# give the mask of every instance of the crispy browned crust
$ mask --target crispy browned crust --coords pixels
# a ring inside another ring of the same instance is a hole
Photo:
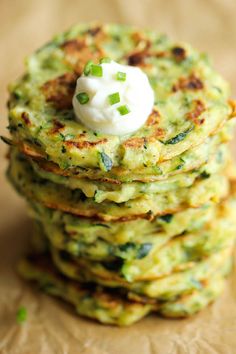
[[[135,293],[131,291],[130,291],[126,294],[129,300],[144,304],[149,304],[153,307],[153,311],[158,311],[160,310],[163,303],[163,302],[157,299],[153,299],[146,296]],[[198,291],[196,290],[191,290],[193,291],[188,291],[180,295],[176,300],[182,302],[180,301],[185,301],[190,296],[198,293]],[[173,317],[176,319],[180,320],[189,317],[188,313],[180,315]],[[208,283],[207,280],[198,281],[202,288],[202,289],[206,287],[207,287]],[[162,315],[162,313],[159,313],[159,316],[165,317],[169,317],[168,316]],[[215,300],[213,300],[207,305],[209,306]]]
[[[193,73],[186,77],[181,77],[176,84],[172,87],[172,91],[175,92],[179,91],[180,90],[194,90],[192,91],[202,90],[204,87],[203,83],[200,78],[199,78]]]
[[[155,108],[149,116],[146,123],[148,127],[149,126],[152,126],[158,124],[159,124],[160,120],[160,115],[159,110],[158,112]]]
[[[40,169],[42,169],[45,171],[49,172],[54,173],[61,176],[70,177],[71,175],[67,170],[63,170],[58,167],[57,165],[52,162],[47,161],[43,159],[36,159],[35,161]],[[106,177],[101,178],[94,179],[92,180],[103,182],[105,182],[117,185],[121,185],[122,183],[121,181],[114,179]],[[76,178],[77,174],[75,173],[74,175],[72,174],[72,177]]]
[[[82,74],[85,64],[90,60],[96,61],[107,55],[101,47],[101,43],[106,40],[106,35],[103,30],[102,26],[96,26],[91,28],[85,33],[83,37],[79,37],[75,39],[64,42],[61,47],[65,52],[65,60],[72,68],[76,72],[77,76]],[[89,37],[93,37],[94,45],[91,47],[89,44]]]
[[[68,170],[64,170],[59,167],[56,163],[47,160],[47,155],[41,151],[38,147],[32,145],[27,142],[22,142],[12,141],[11,144],[18,146],[19,150],[28,158],[33,160],[38,166],[46,171],[51,172],[63,176],[72,176],[76,178],[80,178],[80,174],[74,167]],[[132,138],[129,139],[123,143],[130,148],[135,148],[137,143],[138,146],[144,146],[145,142],[152,141],[155,139],[152,135],[147,141],[145,138],[137,138],[137,140]],[[93,180],[101,181],[116,184],[121,184],[120,180],[116,178],[107,177],[103,176],[97,177],[87,177]],[[149,117],[151,122],[153,121],[153,124],[157,123],[157,134],[159,138],[163,131],[158,131],[159,113],[154,111]],[[67,141],[65,144],[77,146],[77,147],[81,146],[81,148],[90,147],[87,141],[75,142],[71,141]],[[226,122],[227,119],[234,117],[233,109],[232,107],[232,112],[226,120],[222,121],[219,125],[210,135],[211,136],[215,135],[223,126]],[[230,99],[229,105],[233,107],[236,106],[236,102]],[[193,111],[194,115],[199,113],[199,107],[200,106],[196,105],[196,111]],[[107,143],[103,138],[96,143],[102,144]],[[114,168],[111,170],[119,175],[119,169]],[[83,138],[85,135],[81,134],[77,137]],[[160,159],[159,162],[167,161],[165,159]],[[149,182],[155,181],[155,179],[148,179]],[[176,175],[182,172],[180,171],[176,171]],[[63,129],[62,127],[58,125],[58,129]],[[199,145],[203,142],[199,141]]]
[[[18,145],[20,151],[27,157],[29,157],[35,159],[37,161],[41,161],[43,159],[46,159],[46,157],[45,154],[40,151],[34,146],[34,147],[27,143],[23,142]],[[45,164],[46,162],[46,160],[45,160]]]
[[[56,279],[72,286],[80,292],[80,295],[84,294],[85,295],[88,293],[102,303],[108,308],[112,309],[117,307],[122,301],[123,306],[130,304],[141,303],[141,301],[129,300],[123,291],[122,295],[119,290],[116,289],[115,291],[111,288],[105,288],[100,285],[76,281],[68,278],[58,271],[50,258],[50,254],[45,255],[31,254],[25,258],[26,262],[31,263],[38,271],[52,275]]]
[[[93,37],[97,37],[102,34],[103,36],[104,34],[104,33],[101,25],[98,25],[94,27],[88,29],[87,34],[91,35]]]
[[[182,47],[180,46],[176,46],[167,51],[151,51],[151,43],[149,39],[147,38],[142,34],[138,32],[134,32],[132,36],[133,39],[135,44],[138,49],[135,51],[126,56],[129,65],[137,66],[135,65],[143,66],[147,66],[150,64],[146,63],[146,58],[151,57],[149,56],[154,56],[158,58],[174,58],[177,62],[181,62],[187,58],[187,54],[186,50]]]
[[[149,298],[148,296],[143,295],[130,291],[127,293],[127,297],[132,301],[141,302],[139,303],[154,305],[154,306],[162,303],[161,302],[161,301],[157,299],[153,298]],[[193,291],[189,291],[185,293],[178,297],[178,300],[184,300],[186,297],[187,299],[189,295],[194,293],[197,291],[195,290]],[[200,285],[201,283],[202,288],[206,287],[208,283],[206,280],[199,281],[199,283]],[[181,316],[180,318],[182,318]]]
[[[204,104],[201,100],[197,99],[199,100],[194,100],[193,105],[194,103],[194,107],[192,111],[187,113],[186,118],[187,116],[187,119],[191,120],[194,124],[199,125],[203,124],[205,120],[204,118],[199,119],[199,117],[206,109]]]
[[[236,179],[230,179],[230,186],[231,194],[235,195],[236,197]]]
[[[229,99],[231,100],[228,101],[230,108],[231,106],[231,112],[229,118],[233,118],[236,117],[236,100]]]
[[[59,121],[55,119],[53,121],[53,127],[51,131],[51,134],[54,134],[59,132],[66,126],[63,124]]]
[[[137,49],[134,51],[128,54],[125,58],[127,61],[129,65],[136,66],[148,66],[148,65],[145,61],[145,59],[151,55],[150,49],[151,47],[151,41],[142,34],[138,32],[134,32],[132,36],[132,38],[134,42]]]
[[[119,216],[108,215],[102,212],[98,212],[97,210],[92,208],[84,210],[79,209],[75,206],[63,203],[60,201],[55,200],[53,201],[47,201],[36,198],[36,202],[37,201],[41,203],[48,208],[56,210],[60,210],[67,213],[77,216],[81,216],[87,218],[92,218],[108,222],[113,221],[130,221],[138,219],[145,219],[151,221],[156,217],[168,214],[176,213],[188,207],[185,203],[176,208],[170,208],[165,210],[165,211],[154,214],[150,212],[119,217]],[[27,196],[30,198],[35,199],[33,194]],[[191,206],[191,208],[197,208],[200,206],[198,205],[194,206]]]
[[[150,138],[154,138],[152,137],[159,139],[163,138],[165,134],[165,130],[164,129],[159,127],[160,119],[161,121],[161,116],[159,112],[155,107],[152,112],[149,116],[146,122],[147,127],[148,126],[152,126],[153,130],[153,132]]]
[[[58,165],[53,162],[49,161],[46,160],[46,156],[41,153],[34,148],[27,144],[22,144],[18,146],[20,150],[29,160],[33,160],[39,167],[40,168],[48,172],[52,172],[58,175],[69,177],[68,176],[78,177],[78,172],[77,174],[75,170],[70,171],[61,169]],[[116,179],[105,177],[101,177],[99,178],[94,178],[93,180],[101,181],[102,182],[106,182],[118,185],[122,184],[122,182]]]
[[[107,138],[104,138],[97,141],[92,141],[82,140],[77,142],[75,141],[65,141],[65,145],[72,147],[74,146],[75,147],[79,149],[83,149],[85,148],[90,149],[88,148],[93,147],[97,145],[105,144],[108,140]]]
[[[129,65],[133,66],[137,66],[144,67],[149,65],[145,62],[145,60],[146,58],[150,56],[150,53],[145,49],[143,50],[138,52],[134,52],[128,55],[127,60]]]
[[[143,138],[135,137],[137,138],[131,138],[125,141],[123,144],[124,147],[134,148],[135,149],[139,148],[144,147],[145,142],[147,142],[147,139]]]
[[[104,25],[98,24],[94,24],[94,26],[88,29],[86,33],[87,37],[93,37],[93,39],[97,45],[104,41],[108,38],[108,36],[105,32],[103,26]]]
[[[61,47],[65,52],[66,54],[71,55],[75,55],[73,54],[77,53],[86,47],[86,42],[85,38],[80,38],[82,39],[76,38],[78,39],[74,39],[66,41],[61,45]]]
[[[72,108],[72,99],[73,97],[76,84],[77,75],[74,73],[67,73],[65,74],[60,76],[54,79],[47,81],[41,88],[41,89],[45,96],[46,100],[46,101],[51,103],[58,109],[68,109]]]
[[[102,307],[113,310],[122,305],[125,308],[132,305],[132,307],[146,305],[150,305],[152,310],[159,312],[161,309],[163,301],[138,294],[132,291],[126,291],[125,289],[115,288],[115,289],[91,283],[80,282],[66,277],[58,271],[50,259],[49,255],[40,255],[31,254],[25,258],[24,262],[28,263],[29,267],[33,267],[37,271],[47,275],[49,274],[57,281],[62,281],[65,286],[69,286],[77,291],[79,296],[91,296],[104,306]],[[197,290],[192,290],[178,296],[178,301],[183,301],[198,292]],[[208,285],[208,281],[199,281],[203,289]],[[188,317],[188,314],[183,314],[174,318],[182,319]],[[37,284],[37,279],[35,279],[33,283]],[[162,316],[161,312],[159,316]],[[24,276],[23,271],[22,274]]]
[[[66,41],[60,46],[65,53],[65,58],[66,62],[70,65],[73,70],[73,72],[62,75],[52,80],[47,81],[42,87],[42,90],[46,98],[46,101],[51,103],[58,109],[68,109],[72,108],[72,98],[75,90],[76,80],[83,70],[85,64],[90,60],[95,61],[106,55],[99,45],[99,42],[105,40],[105,35],[103,31],[101,25],[90,29],[85,37]],[[92,36],[96,38],[95,42],[95,46],[91,47],[88,43],[88,36]]]
[[[177,62],[180,62],[186,59],[187,55],[186,50],[183,48],[179,46],[177,46],[172,48],[171,52],[173,56]]]
[[[101,58],[105,56],[105,55],[104,51],[100,48],[98,47],[91,49],[86,46],[78,50],[75,45],[73,53],[71,47],[69,54],[67,51],[66,55],[66,59],[73,69],[79,76],[82,74],[85,64],[90,60],[97,61]]]
[[[154,131],[152,135],[148,137],[142,138],[138,137],[134,138],[131,138],[125,141],[122,145],[124,147],[134,149],[143,148],[149,143],[155,142],[157,138],[159,138],[163,137],[164,133],[164,130],[160,128],[157,127]]]
[[[160,139],[164,138],[165,134],[165,130],[159,127],[156,127],[153,132],[151,136],[150,137],[150,141],[156,141],[156,139]]]
[[[177,46],[173,47],[170,51],[151,51],[151,41],[142,34],[138,32],[134,32],[132,36],[132,38],[134,41],[135,45],[138,49],[130,53],[125,57],[127,60],[129,65],[136,66],[146,67],[150,65],[146,62],[146,58],[151,57],[149,56],[154,56],[158,58],[174,58],[177,62],[181,62],[187,58],[187,53],[185,49],[179,46]]]
[[[150,47],[150,41],[145,35],[145,34],[139,31],[135,31],[137,32],[133,32],[131,36],[133,41],[136,46],[140,46],[140,45],[145,48]]]
[[[98,279],[104,280],[110,282],[114,281],[118,282],[119,286],[124,286],[129,285],[129,282],[126,280],[115,271],[111,271],[104,268],[103,271],[98,273],[93,271],[95,262],[85,260],[81,258],[76,258],[70,257],[69,262],[76,268],[78,268],[78,275],[80,270],[82,270],[81,273],[86,275],[87,273],[88,278],[92,277],[96,277]],[[138,283],[144,281],[153,281],[160,280],[173,274],[188,270],[196,266],[196,262],[192,261],[176,267],[170,271],[161,275],[155,276],[155,275],[147,277],[143,276],[136,277],[132,283]],[[56,250],[56,257],[60,258],[60,254]],[[203,257],[202,260],[207,259],[207,257]],[[138,298],[135,300],[138,301]]]
[[[22,112],[21,116],[22,120],[26,123],[25,124],[29,126],[30,124],[31,126],[31,120],[30,122],[29,116],[27,112]]]
[[[157,305],[158,300],[154,298],[150,298],[147,296],[132,292],[133,291],[128,291],[127,296],[131,301],[135,301],[144,304]]]
[[[134,214],[130,215],[120,216],[115,216],[111,214],[104,213],[103,211],[99,211],[94,207],[87,206],[89,208],[81,210],[76,203],[71,203],[68,201],[62,200],[62,198],[57,199],[57,196],[52,195],[49,201],[48,200],[39,196],[35,196],[33,190],[25,196],[29,199],[35,200],[37,202],[42,203],[46,207],[50,209],[59,210],[76,216],[88,218],[92,218],[97,220],[101,220],[106,222],[115,221],[119,221],[123,222],[135,220],[140,219],[144,219],[152,221],[155,217],[176,213],[185,209],[189,207],[188,203],[183,202],[183,203],[174,208],[170,208],[163,210],[165,211],[160,211],[154,214],[151,210],[145,213]],[[234,192],[236,191],[236,187],[234,187],[236,183],[234,183],[235,179],[233,179],[233,185],[231,191]],[[199,208],[200,204],[192,205],[191,204],[191,208]],[[222,196],[221,201],[223,198],[227,196]]]

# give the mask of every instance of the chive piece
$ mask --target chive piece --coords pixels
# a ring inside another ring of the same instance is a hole
[[[111,62],[111,59],[108,57],[103,57],[105,58],[101,58],[99,62],[100,64],[109,63]]]
[[[121,115],[125,115],[129,113],[130,113],[130,112],[129,108],[125,105],[118,107],[117,109]]]
[[[27,312],[26,308],[22,306],[22,307],[19,308],[17,312],[16,317],[17,323],[21,324],[22,323],[26,321],[27,317]]]
[[[101,152],[100,155],[103,168],[104,169],[106,170],[104,171],[110,171],[112,168],[113,164],[112,160],[105,152]]]
[[[76,99],[78,100],[80,104],[85,104],[89,101],[89,97],[87,93],[86,92],[82,92],[76,95]]]
[[[88,76],[90,73],[91,67],[93,64],[93,63],[90,59],[86,64],[84,68],[84,72],[83,70],[85,76]]]
[[[110,105],[113,105],[120,102],[120,97],[119,92],[115,92],[117,93],[114,93],[108,96],[109,101]]]
[[[91,65],[90,71],[91,75],[98,77],[102,77],[103,75],[103,70],[101,66],[99,65],[93,65],[95,64]]]
[[[126,73],[122,72],[118,71],[120,72],[117,72],[116,79],[119,81],[126,81]]]

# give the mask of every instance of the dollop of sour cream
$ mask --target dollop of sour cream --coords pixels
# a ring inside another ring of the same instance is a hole
[[[98,132],[114,135],[125,135],[136,131],[144,124],[152,110],[154,103],[154,93],[150,85],[147,75],[139,68],[126,65],[122,65],[108,59],[98,65],[90,62],[86,66],[83,73],[77,80],[77,84],[72,103],[77,120],[81,122],[87,127]]]

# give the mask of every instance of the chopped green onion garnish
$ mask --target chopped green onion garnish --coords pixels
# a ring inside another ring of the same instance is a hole
[[[103,73],[103,70],[101,66],[100,65],[96,65],[92,64],[90,69],[91,75],[98,77],[102,77]]]
[[[82,92],[76,95],[76,99],[78,100],[80,104],[85,104],[89,101],[89,97],[87,93],[86,92]]]
[[[110,105],[113,105],[120,102],[120,97],[119,92],[115,92],[117,93],[114,93],[108,96],[109,101]]]
[[[111,59],[109,57],[105,57],[100,59],[100,64],[106,63],[110,63],[111,61]]]
[[[126,79],[126,73],[122,72],[117,72],[116,79],[119,81],[125,81]]]
[[[27,318],[27,311],[25,307],[20,307],[17,312],[16,317],[17,323],[20,323],[18,324],[25,322]]]
[[[84,72],[83,70],[85,76],[88,76],[90,72],[91,68],[91,67],[93,64],[93,63],[90,59],[86,64],[84,68]]]
[[[130,113],[130,112],[129,108],[125,105],[118,107],[117,109],[121,115],[125,115],[129,113]]]

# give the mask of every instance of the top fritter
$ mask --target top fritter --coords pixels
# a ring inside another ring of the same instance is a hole
[[[108,171],[115,167],[134,170],[158,166],[159,162],[170,159],[205,141],[207,137],[215,133],[230,116],[232,109],[229,102],[229,92],[228,85],[212,68],[206,55],[197,52],[188,45],[172,43],[166,36],[121,25],[111,25],[99,26],[95,24],[74,26],[68,31],[56,37],[49,43],[41,48],[28,58],[26,74],[10,87],[11,96],[9,104],[10,130],[16,143],[21,147],[30,149],[35,155],[40,156],[57,164],[64,169],[75,167],[97,169]],[[120,136],[109,135],[90,130],[76,120],[72,102],[77,78],[81,75],[88,60],[92,60],[96,65],[102,57],[108,57],[119,63],[140,67],[147,75],[155,96],[153,110],[143,126],[134,133]]]

